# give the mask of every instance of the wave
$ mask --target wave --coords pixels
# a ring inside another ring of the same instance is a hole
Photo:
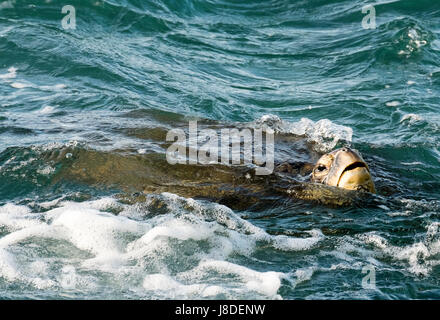
[[[296,234],[272,234],[259,227],[258,220],[245,220],[225,206],[178,196],[170,193],[149,196],[143,201],[131,205],[110,196],[93,200],[69,200],[65,196],[49,201],[32,201],[25,205],[7,204],[0,206],[0,287],[9,286],[4,298],[18,296],[24,288],[32,298],[59,297],[79,293],[102,299],[119,297],[122,292],[128,292],[130,298],[147,299],[246,299],[250,298],[271,299],[291,298],[304,289],[300,285],[321,285],[336,275],[358,276],[360,284],[363,269],[368,263],[377,271],[378,291],[336,289],[327,293],[317,290],[304,292],[310,298],[339,298],[348,296],[362,298],[395,298],[404,296],[407,289],[401,288],[400,293],[389,291],[391,285],[401,283],[395,272],[409,279],[428,280],[435,275],[439,250],[439,225],[435,222],[417,228],[419,241],[409,234],[398,239],[383,229],[379,231],[359,230],[352,234],[347,230],[335,231],[303,228]],[[419,206],[417,202],[407,201],[410,214],[405,216],[375,214],[375,224],[395,222],[389,228],[396,228],[397,224],[417,223]],[[343,217],[333,216],[332,228],[348,226],[346,213]],[[356,225],[371,224],[371,216],[357,213]],[[394,272],[391,280],[383,287],[380,279],[389,272]],[[287,269],[278,261],[300,259]],[[432,206],[425,204],[428,214]],[[391,209],[383,208],[382,212],[389,213]]]
[[[310,230],[310,237],[302,238],[269,235],[261,229],[240,218],[226,207],[178,197],[172,194],[162,194],[136,206],[124,205],[111,198],[107,198],[79,203],[60,199],[47,203],[36,204],[41,208],[46,207],[45,211],[34,211],[28,207],[9,204],[0,207],[0,228],[2,235],[0,242],[0,277],[19,287],[30,286],[36,289],[44,289],[47,294],[57,294],[58,290],[74,289],[107,298],[114,296],[109,288],[119,291],[129,290],[140,298],[248,298],[257,296],[266,299],[282,298],[278,292],[285,274],[270,270],[270,264],[266,263],[266,271],[259,271],[237,264],[232,257],[239,256],[251,257],[255,253],[257,242],[265,243],[276,250],[295,251],[307,251],[318,245],[324,235],[318,230]],[[159,216],[153,212],[163,206],[167,208]],[[18,248],[26,248],[26,254]],[[112,215],[108,210],[118,212]]]

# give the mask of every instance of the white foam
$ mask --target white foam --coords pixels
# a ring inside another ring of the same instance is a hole
[[[423,120],[423,117],[419,115],[411,113],[412,114],[405,114],[402,118],[400,122],[409,121],[409,123],[411,123],[418,122]]]
[[[16,73],[17,69],[14,67],[10,67],[7,71],[9,72],[5,74],[0,74],[0,79],[11,79],[16,78],[17,72]]]
[[[79,203],[71,201],[62,201],[59,205],[66,207],[76,207],[80,209],[85,207],[85,209],[89,208],[101,211],[106,211],[114,209],[121,210],[125,207],[119,203],[118,202],[115,198],[109,197],[104,197],[94,200],[88,201],[83,203]]]
[[[25,83],[19,82],[14,82],[9,85],[12,87],[18,89],[22,89],[30,86],[30,85]]]
[[[198,240],[207,239],[211,234],[212,230],[208,229],[206,225],[200,224],[191,224],[184,221],[178,220],[171,220],[163,225],[155,227],[147,232],[144,236],[143,236],[138,240],[145,243],[149,243],[158,237],[162,237],[175,238],[181,240],[189,240],[187,239]]]
[[[391,102],[387,102],[386,105],[386,106],[391,107],[396,107],[400,105],[401,103],[398,101],[389,101]]]
[[[140,223],[130,220],[124,217],[120,217],[93,209],[78,208],[66,207],[52,223],[53,226],[60,226],[64,227],[65,236],[76,246],[81,249],[89,251],[97,255],[110,255],[123,252],[123,244],[118,241],[118,235],[124,232],[138,234],[143,231]]]
[[[281,285],[281,279],[286,276],[282,273],[270,271],[264,272],[260,272],[235,264],[225,261],[211,260],[207,260],[201,262],[197,267],[187,272],[181,274],[180,277],[189,278],[204,279],[213,272],[223,276],[233,276],[233,279],[238,279],[238,284],[243,283],[248,290],[254,291],[265,296],[273,298],[280,298],[277,293]]]
[[[222,287],[214,285],[202,284],[184,284],[175,280],[170,276],[162,274],[150,274],[145,277],[143,282],[143,286],[145,290],[149,291],[153,291],[156,296],[157,292],[162,293],[162,295],[175,299],[178,298],[195,296],[208,297],[214,297],[225,292],[225,291]],[[170,297],[170,292],[172,295]]]
[[[170,277],[166,275],[160,274],[152,274],[146,276],[143,283],[143,287],[147,290],[151,290],[155,291],[160,290],[173,290],[180,287],[182,285]]]
[[[14,259],[12,255],[5,250],[1,248],[0,249],[0,277],[2,277],[10,281],[13,281],[20,277],[20,275],[18,271],[17,272],[17,267]]]
[[[286,251],[298,251],[307,250],[312,248],[318,244],[324,237],[324,236],[320,230],[313,230],[309,232],[312,236],[308,238],[298,238],[288,237],[283,235],[275,236],[271,237],[275,248]]]
[[[427,228],[426,240],[422,242],[416,242],[406,246],[400,247],[392,245],[384,238],[374,233],[369,233],[359,236],[365,243],[372,244],[377,248],[382,250],[382,252],[396,260],[406,262],[408,272],[419,275],[427,275],[431,272],[432,268],[440,263],[437,259],[431,259],[434,257],[440,252],[440,241],[439,224],[435,222],[429,225]]]
[[[16,205],[12,203],[8,203],[0,207],[0,215],[14,215],[12,216],[26,215],[30,213],[31,211],[28,207],[20,205]]]
[[[408,37],[411,39],[409,45],[407,46],[408,50],[410,47],[408,46],[412,45],[416,47],[417,48],[419,48],[426,45],[427,43],[427,41],[423,39],[422,40],[422,35],[414,29],[410,29],[408,32]]]
[[[289,122],[281,119],[277,116],[273,115],[265,115],[255,121],[253,125],[257,127],[270,128],[279,133],[286,133],[301,136],[305,136],[310,141],[316,143],[315,147],[317,151],[326,152],[330,151],[337,145],[339,141],[343,141],[351,143],[353,135],[353,131],[352,128],[345,126],[336,124],[326,118],[315,122],[306,118],[301,118],[301,120],[297,122]]]
[[[48,209],[57,205],[58,205],[61,200],[65,198],[64,197],[63,195],[62,197],[55,199],[51,201],[48,201],[40,202],[39,205],[40,206],[43,208]]]
[[[31,148],[33,150],[39,152],[51,151],[56,149],[69,148],[75,148],[80,143],[76,140],[73,140],[66,143],[55,142],[51,142],[41,145],[32,145]]]
[[[56,109],[52,106],[44,106],[43,108],[38,111],[38,113],[43,114],[47,114],[54,113],[52,112]]]
[[[401,162],[402,165],[414,166],[419,165],[423,165],[423,163],[418,161],[413,161],[415,162]]]
[[[29,276],[24,274],[20,271],[21,266],[16,260],[13,254],[9,252],[5,249],[0,247],[0,277],[5,279],[10,282],[19,282],[28,284],[34,286],[37,290],[46,289],[54,285],[54,281],[51,280],[46,277],[41,277],[41,273],[42,269],[40,263],[40,269],[38,270],[38,265],[31,265],[33,272],[36,268],[39,272],[34,272]]]
[[[294,288],[295,287],[300,283],[305,282],[311,279],[313,275],[316,271],[318,268],[314,266],[311,267],[298,269],[293,273],[293,275],[295,278],[295,279],[292,284]]]
[[[49,165],[47,165],[42,168],[37,169],[37,173],[41,174],[42,175],[49,175],[55,172],[55,168],[54,168]]]
[[[103,281],[100,277],[107,279],[107,286],[137,292],[141,297],[158,298],[246,298],[255,297],[277,299],[282,279],[288,277],[283,273],[267,270],[262,272],[228,261],[232,255],[252,256],[259,241],[264,242],[275,250],[291,251],[308,250],[315,247],[324,237],[319,230],[310,230],[308,238],[295,238],[282,235],[273,236],[238,216],[227,207],[213,203],[184,198],[171,194],[164,194],[150,198],[163,201],[166,214],[148,216],[151,202],[135,205],[125,205],[110,197],[78,203],[60,198],[48,202],[34,203],[32,207],[50,209],[41,213],[34,212],[28,207],[9,204],[0,207],[0,221],[6,220],[11,232],[0,238],[0,276],[11,282],[25,283],[39,289],[70,290],[85,289],[99,291]],[[47,251],[56,254],[48,258],[40,254]],[[103,211],[117,209],[118,215]]]
[[[388,247],[388,243],[387,240],[380,236],[376,234],[372,233],[369,234],[361,235],[361,239],[362,239],[368,244],[372,244],[379,248],[384,249]]]
[[[405,46],[405,49],[399,50],[398,54],[400,55],[404,55],[408,58],[410,57],[413,52],[417,52],[420,48],[428,44],[428,41],[425,39],[423,39],[423,35],[420,31],[416,30],[418,29],[410,28],[407,34],[407,38],[401,37],[400,40],[403,41],[407,42]]]
[[[0,10],[6,9],[10,9],[14,8],[15,0],[7,0],[0,3]]]
[[[63,238],[62,234],[58,231],[44,224],[40,224],[33,226],[24,228],[17,231],[12,232],[0,238],[0,248],[6,248],[10,246],[18,243],[25,240],[33,237],[61,239]]]
[[[183,198],[173,194],[166,193],[158,196],[151,196],[147,202],[134,205],[125,205],[110,197],[78,203],[60,198],[52,201],[32,204],[32,208],[45,208],[50,210],[42,212],[34,212],[29,207],[10,204],[0,206],[0,223],[7,228],[9,233],[0,237],[0,276],[5,281],[18,285],[25,284],[41,290],[57,290],[63,292],[89,290],[95,294],[109,287],[116,292],[134,292],[141,298],[181,298],[247,299],[251,298],[278,299],[283,278],[295,287],[299,283],[311,280],[318,271],[327,272],[342,269],[361,271],[367,262],[380,269],[383,257],[390,259],[411,274],[429,275],[435,265],[439,265],[440,241],[440,222],[427,225],[426,238],[407,245],[395,246],[382,234],[372,232],[353,237],[348,235],[341,238],[335,250],[329,251],[319,248],[326,238],[319,229],[308,230],[305,238],[282,235],[270,235],[264,230],[241,218],[228,208],[219,204]],[[260,270],[238,264],[237,255],[256,261],[255,253],[258,245],[275,250],[291,252],[319,249],[317,256],[331,255],[339,260],[327,266],[315,264],[310,267],[306,265],[286,273],[276,272],[280,268],[265,261]],[[418,208],[422,206],[436,210],[432,202],[402,200],[403,206]],[[160,214],[155,213],[154,203],[162,201]],[[106,211],[118,211],[118,216]],[[44,252],[52,252],[50,257],[45,256]]]
[[[422,243],[416,243],[403,249],[394,247],[390,247],[387,251],[396,258],[400,260],[406,260],[410,265],[408,270],[413,273],[427,275],[431,268],[420,263],[421,260],[426,260],[430,255],[429,249]]]
[[[8,203],[0,207],[0,227],[4,227],[10,232],[39,225],[41,223],[35,220],[36,215],[31,213],[31,210],[27,207],[23,206],[19,206],[11,203]]]
[[[179,212],[184,208],[191,208],[196,215],[200,217],[216,219],[214,220],[227,227],[228,239],[234,240],[234,246],[236,250],[240,249],[241,254],[253,249],[256,241],[264,241],[273,245],[273,247],[284,251],[291,251],[308,250],[312,248],[325,237],[320,230],[316,229],[308,231],[311,237],[305,238],[297,238],[281,235],[273,236],[268,234],[262,229],[239,217],[230,209],[221,205],[196,201],[190,198],[189,199],[168,193],[164,193],[161,195],[167,199],[169,204],[172,204],[170,209],[175,212]],[[200,229],[200,220],[197,225]],[[247,235],[243,240],[243,234]]]
[[[45,90],[50,91],[56,90],[54,91],[60,90],[66,88],[66,85],[64,84],[57,84],[49,86],[45,85],[37,87],[41,90]]]
[[[403,211],[399,211],[389,212],[386,214],[392,217],[401,216],[409,216],[411,215],[411,211],[407,210]]]

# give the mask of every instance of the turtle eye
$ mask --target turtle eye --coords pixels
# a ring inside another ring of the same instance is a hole
[[[318,169],[316,170],[321,172],[325,170],[326,168],[326,166],[322,165],[320,165],[316,168]]]

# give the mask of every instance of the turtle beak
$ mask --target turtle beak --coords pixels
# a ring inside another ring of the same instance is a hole
[[[375,188],[368,166],[359,154],[350,148],[342,148],[333,152],[334,159],[328,174],[324,181],[325,184],[351,190],[361,190],[376,193]]]

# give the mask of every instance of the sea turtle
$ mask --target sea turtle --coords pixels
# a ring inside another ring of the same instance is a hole
[[[369,168],[358,152],[347,147],[343,147],[321,156],[315,165],[305,161],[284,161],[277,164],[273,173],[269,175],[255,175],[255,169],[246,166],[210,165],[169,164],[162,153],[153,153],[138,155],[93,150],[86,148],[76,148],[72,150],[65,150],[61,153],[71,153],[68,160],[59,155],[63,160],[62,169],[58,171],[54,181],[71,180],[107,188],[116,188],[124,191],[123,198],[129,201],[138,201],[147,194],[169,192],[185,197],[202,198],[221,203],[235,209],[246,209],[260,203],[282,199],[296,199],[316,201],[323,204],[335,206],[353,204],[356,200],[376,192]]]
[[[376,192],[372,178],[368,166],[362,158],[359,153],[349,148],[345,147],[344,148],[338,149],[322,156],[317,162],[312,172],[311,181],[317,183],[321,183],[350,190],[364,191],[374,193]]]

